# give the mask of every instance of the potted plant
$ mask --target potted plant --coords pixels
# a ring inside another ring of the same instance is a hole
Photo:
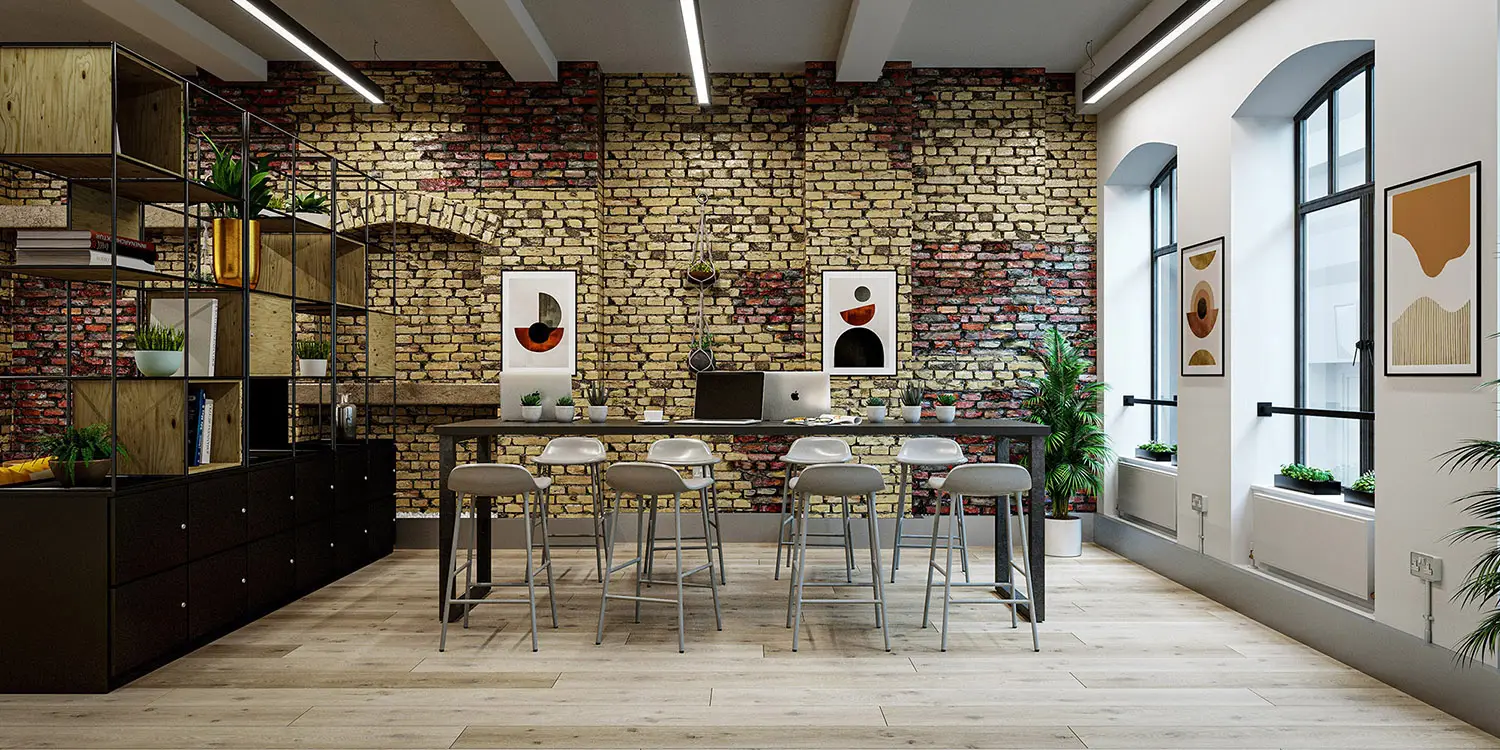
[[[260,222],[257,218],[270,206],[271,198],[269,156],[251,162],[251,170],[247,181],[243,159],[220,147],[205,134],[204,138],[213,153],[214,157],[207,185],[218,192],[237,199],[229,202],[214,202],[209,204],[212,215],[213,266],[216,283],[232,286],[247,286],[253,290],[259,282]],[[241,200],[248,204],[248,220],[242,215]],[[242,250],[248,236],[248,257],[242,261]]]
[[[1030,410],[1029,421],[1047,425],[1052,430],[1045,447],[1046,476],[1045,484],[1050,513],[1045,520],[1045,553],[1050,556],[1075,557],[1081,554],[1082,536],[1081,519],[1070,514],[1073,498],[1080,496],[1094,497],[1101,493],[1106,463],[1113,457],[1100,410],[1101,399],[1108,386],[1101,382],[1085,380],[1092,364],[1057,328],[1049,330],[1036,354],[1042,365],[1041,375],[1021,379],[1023,405]]]
[[[714,343],[714,335],[710,333],[702,333],[693,339],[690,346],[690,351],[687,362],[691,371],[696,373],[710,371],[715,369],[715,361],[712,350]]]
[[[1362,473],[1350,486],[1342,488],[1342,492],[1346,501],[1367,507],[1374,507],[1375,501],[1375,488],[1376,480],[1374,471]]]
[[[129,459],[125,446],[116,444],[106,423],[95,423],[82,428],[64,427],[60,432],[45,436],[39,442],[39,447],[50,457],[49,466],[54,476],[63,487],[86,486],[101,486],[107,483],[112,457],[117,455],[121,459]]]
[[[319,339],[304,339],[296,342],[296,351],[299,375],[303,377],[322,378],[327,376],[329,359],[331,354],[331,346],[328,341]]]
[[[924,390],[920,384],[914,383],[909,383],[902,388],[901,395],[902,408],[901,415],[904,422],[915,423],[920,422],[924,394]]]
[[[1500,487],[1487,486],[1453,501],[1464,504],[1464,512],[1474,518],[1474,523],[1451,532],[1445,538],[1450,544],[1469,544],[1477,556],[1451,599],[1465,607],[1478,607],[1479,622],[1455,647],[1455,659],[1460,663],[1471,663],[1476,659],[1484,660],[1500,650],[1500,609],[1493,604],[1500,595]],[[1500,465],[1500,441],[1471,439],[1460,446],[1443,453],[1443,467],[1449,471],[1474,470],[1486,473],[1491,478],[1485,483],[1493,482],[1495,466]]]
[[[887,406],[884,398],[872,396],[866,400],[866,420],[872,423],[883,423],[887,415]]]
[[[1136,457],[1161,462],[1171,461],[1176,453],[1176,446],[1163,444],[1159,442],[1152,441],[1139,445],[1136,449]]]
[[[134,357],[138,369],[144,377],[170,377],[182,369],[184,358],[183,350],[184,342],[184,334],[180,329],[171,326],[148,324],[136,334]]]
[[[590,383],[584,390],[584,396],[589,405],[588,414],[590,422],[601,423],[607,421],[609,411],[607,390],[599,382],[595,381]]]
[[[556,399],[554,407],[554,418],[556,422],[571,423],[576,419],[575,401],[572,395],[564,395]]]
[[[711,285],[717,278],[717,270],[708,257],[699,257],[689,266],[686,272],[686,277],[691,283],[701,286]]]
[[[937,421],[941,423],[950,423],[954,422],[956,415],[956,409],[957,397],[951,394],[942,394],[936,397],[935,413]]]
[[[523,419],[529,423],[535,423],[540,422],[542,414],[542,394],[538,391],[533,391],[521,397],[522,413]]]
[[[311,192],[295,196],[292,207],[294,216],[300,220],[325,229],[329,228],[329,200],[327,195],[319,192]]]
[[[1343,487],[1334,477],[1332,473],[1326,470],[1296,463],[1281,466],[1280,472],[1274,479],[1274,486],[1314,495],[1340,495]]]

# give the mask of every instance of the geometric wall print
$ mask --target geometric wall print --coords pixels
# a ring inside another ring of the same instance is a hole
[[[502,369],[507,372],[528,371],[546,371],[574,373],[576,366],[576,276],[574,271],[507,271],[502,273]]]
[[[1181,375],[1186,376],[1223,376],[1225,355],[1224,338],[1226,319],[1224,267],[1227,262],[1224,237],[1182,249],[1181,282],[1181,301],[1184,320],[1181,329]]]
[[[830,375],[896,375],[896,293],[897,277],[895,271],[824,271],[823,276],[823,370]]]
[[[1479,248],[1480,164],[1475,163],[1386,189],[1386,374],[1392,376],[1419,375],[1477,375],[1479,371],[1480,331],[1480,259]]]

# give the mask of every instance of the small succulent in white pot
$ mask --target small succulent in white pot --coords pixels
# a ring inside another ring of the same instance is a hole
[[[866,404],[866,420],[872,423],[883,423],[887,415],[887,406],[884,398],[872,396],[867,399]]]
[[[935,414],[938,422],[943,423],[950,423],[955,422],[957,397],[951,394],[943,394],[936,397]]]
[[[588,415],[590,422],[599,423],[607,421],[609,411],[607,390],[596,381],[589,384],[584,391],[584,396],[588,404]]]
[[[573,422],[576,418],[576,410],[575,401],[572,395],[565,395],[556,399],[554,406],[554,420],[558,422],[567,423]]]
[[[536,423],[541,421],[543,407],[542,403],[543,399],[542,394],[538,391],[533,391],[521,397],[521,406],[522,416],[525,421],[529,423]]]
[[[329,359],[331,354],[331,346],[328,341],[317,339],[297,341],[296,348],[299,374],[304,377],[321,378],[327,376]]]
[[[144,377],[171,377],[182,369],[183,361],[184,334],[180,329],[170,326],[149,324],[136,334],[134,356],[138,369]]]
[[[903,421],[910,423],[920,422],[924,394],[924,390],[919,384],[910,383],[903,387],[901,394],[901,400],[902,404],[901,413]]]

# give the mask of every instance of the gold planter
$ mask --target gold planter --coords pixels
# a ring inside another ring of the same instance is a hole
[[[214,218],[212,222],[213,240],[213,271],[217,283],[229,286],[246,286],[253,290],[258,284],[260,268],[260,223],[257,219],[248,221],[249,233],[248,261],[242,265],[244,246],[242,234],[246,221],[234,218]]]

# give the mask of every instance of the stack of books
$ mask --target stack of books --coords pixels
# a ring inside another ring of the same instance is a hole
[[[16,232],[16,265],[47,266],[111,266],[111,238],[110,234],[86,230],[39,230],[23,229]],[[114,243],[119,267],[145,271],[155,271],[156,249],[153,243],[120,237]]]
[[[189,416],[188,427],[191,433],[190,451],[188,466],[197,466],[211,463],[211,451],[214,417],[214,401],[208,398],[205,390],[200,387],[191,387],[188,394],[188,404]]]

